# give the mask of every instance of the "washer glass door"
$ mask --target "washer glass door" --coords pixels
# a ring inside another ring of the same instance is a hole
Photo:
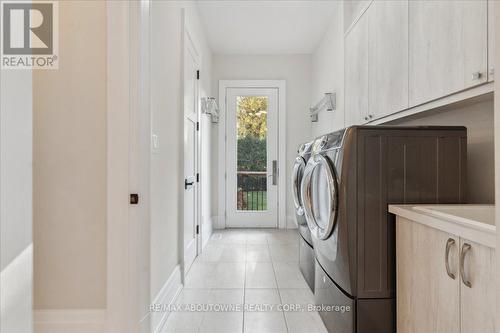
[[[301,191],[305,209],[306,219],[312,234],[319,239],[326,239],[331,235],[336,223],[338,199],[336,174],[332,165],[324,156],[317,154],[311,157],[306,167]]]
[[[295,160],[292,173],[292,182],[293,196],[296,213],[297,215],[302,216],[304,215],[303,202],[301,196],[300,189],[306,163],[302,157],[298,156]]]

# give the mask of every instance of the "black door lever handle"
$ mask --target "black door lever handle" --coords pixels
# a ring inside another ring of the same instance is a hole
[[[187,187],[189,186],[193,186],[194,182],[194,181],[189,182],[186,178],[185,180],[185,189],[189,188]]]

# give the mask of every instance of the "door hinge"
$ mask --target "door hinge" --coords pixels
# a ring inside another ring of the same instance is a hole
[[[131,193],[130,196],[130,197],[129,201],[131,205],[137,205],[139,202],[139,195],[135,193]]]
[[[200,175],[198,172],[196,175],[196,182],[198,182],[199,184],[200,180]]]
[[[199,225],[196,225],[196,233],[198,236],[199,232]]]
[[[196,75],[197,80],[201,79],[200,78],[200,72],[201,71],[197,70]]]
[[[196,125],[196,130],[199,131],[199,126],[200,128],[199,123],[200,122],[197,122]]]

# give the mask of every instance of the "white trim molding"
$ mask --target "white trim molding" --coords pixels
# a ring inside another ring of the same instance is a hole
[[[279,177],[278,182],[279,187],[278,202],[278,222],[277,224],[279,229],[286,229],[287,225],[286,220],[286,192],[287,188],[286,173],[287,164],[286,159],[286,80],[219,80],[219,105],[220,109],[219,124],[219,131],[218,154],[219,162],[218,179],[219,195],[218,200],[219,218],[217,222],[217,228],[222,229],[226,228],[226,222],[225,205],[226,201],[225,188],[226,156],[225,142],[226,132],[226,90],[229,88],[278,88],[278,108],[279,112],[278,119],[278,173]]]
[[[129,149],[130,101],[129,97],[130,91],[131,42],[130,37],[132,29],[138,27],[131,24],[131,17],[133,13],[128,3],[116,1],[110,1],[106,2],[107,10],[107,35],[108,39],[107,50],[107,171],[107,279],[108,333],[127,333],[133,321],[132,304],[130,295],[134,294],[134,289],[130,289],[129,262],[129,206],[127,201],[122,199],[129,193]]]
[[[152,303],[152,307],[156,307],[158,310],[157,312],[153,311],[150,312],[150,319],[151,325],[154,333],[159,333],[163,328],[169,316],[170,312],[166,311],[166,306],[173,304],[173,303],[182,289],[181,272],[180,265],[177,265],[174,269],[172,273],[159,292],[155,297]]]
[[[105,309],[76,309],[72,310],[34,310],[34,320],[35,332],[40,333],[65,333],[69,332],[74,333],[86,333],[90,332],[95,333],[107,333],[107,314]]]

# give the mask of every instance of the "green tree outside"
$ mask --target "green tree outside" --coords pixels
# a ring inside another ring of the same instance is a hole
[[[257,96],[241,96],[237,98],[237,112],[238,166],[238,171],[266,171],[267,148],[266,146],[267,124],[267,118],[268,98]]]
[[[267,120],[268,98],[264,96],[241,96],[237,98],[237,171],[265,172],[267,168],[267,145],[266,141],[267,133]],[[266,190],[266,175],[256,174],[246,174],[240,173],[238,176],[238,209],[243,210],[265,210],[267,205]]]

